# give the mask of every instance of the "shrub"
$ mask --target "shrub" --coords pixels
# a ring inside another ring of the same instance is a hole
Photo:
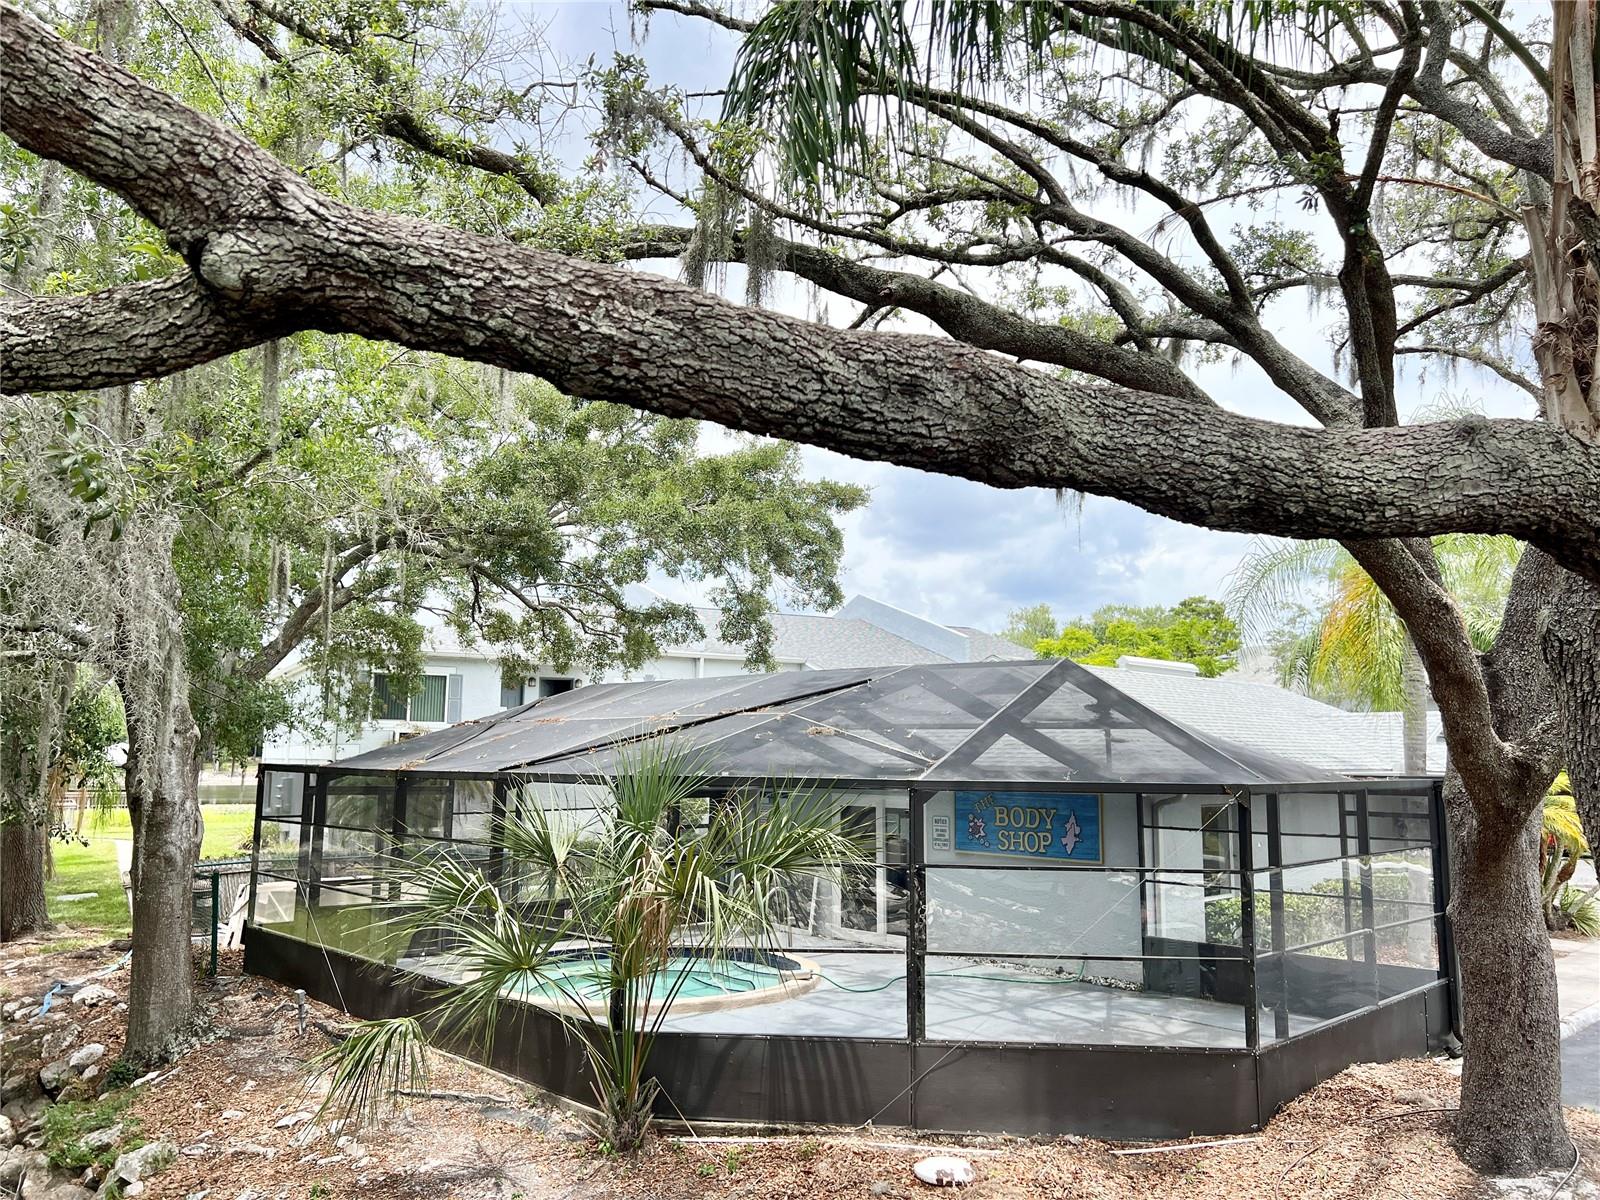
[[[120,1153],[144,1145],[138,1119],[125,1115],[130,1100],[126,1094],[118,1094],[93,1101],[72,1101],[55,1104],[46,1109],[43,1116],[44,1152],[51,1166],[63,1170],[79,1170],[94,1165],[110,1167]],[[105,1146],[97,1148],[84,1145],[83,1139],[91,1134],[120,1124],[122,1128],[120,1135]]]
[[[1343,880],[1329,878],[1311,886],[1309,894],[1290,894],[1283,897],[1285,945],[1293,946],[1345,936]],[[1411,880],[1405,867],[1375,868],[1372,877],[1376,925],[1404,919],[1406,912],[1392,905],[1411,899]],[[1212,943],[1242,946],[1242,899],[1235,896],[1208,902],[1206,909],[1206,938]],[[1270,947],[1271,896],[1260,890],[1254,896],[1256,942],[1258,951]],[[1405,926],[1380,931],[1376,936],[1380,955],[1405,953],[1409,931]],[[1345,957],[1344,940],[1311,947],[1306,953],[1326,957]],[[1356,883],[1352,881],[1352,917],[1359,923],[1359,898]]]

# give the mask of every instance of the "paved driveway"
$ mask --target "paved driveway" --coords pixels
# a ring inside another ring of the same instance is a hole
[[[1562,1066],[1563,1102],[1568,1105],[1578,1105],[1600,1110],[1600,1021],[1566,1037],[1562,1043]]]

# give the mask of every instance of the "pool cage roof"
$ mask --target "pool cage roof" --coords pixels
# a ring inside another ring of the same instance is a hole
[[[642,740],[669,739],[697,755],[709,779],[801,779],[861,783],[982,786],[1031,782],[1183,788],[1276,787],[1341,781],[1342,777],[1325,769],[1211,737],[1166,718],[1070,660],[1030,660],[788,672],[763,675],[592,685],[416,737],[340,761],[339,770],[475,776],[509,773],[550,780],[576,781],[607,776]]]

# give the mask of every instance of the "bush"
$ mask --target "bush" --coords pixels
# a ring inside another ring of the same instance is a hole
[[[1587,936],[1593,937],[1600,936],[1600,895],[1566,884],[1556,898],[1555,907],[1567,926]]]
[[[1332,879],[1313,884],[1309,894],[1293,894],[1283,897],[1285,945],[1294,946],[1345,936],[1342,880]],[[1373,871],[1374,919],[1377,925],[1404,919],[1409,910],[1387,907],[1395,902],[1411,900],[1411,880],[1405,868],[1379,868]],[[1236,896],[1206,903],[1206,938],[1211,943],[1242,946],[1242,899]],[[1256,941],[1258,950],[1270,947],[1271,895],[1258,891],[1254,896]],[[1380,955],[1405,953],[1409,931],[1405,926],[1380,931],[1376,936]],[[1303,952],[1324,957],[1345,958],[1345,941],[1334,941]],[[1352,918],[1359,922],[1359,899],[1356,886],[1352,880]]]
[[[43,1116],[44,1152],[51,1166],[63,1170],[79,1170],[94,1165],[110,1167],[119,1154],[144,1144],[138,1119],[124,1115],[129,1105],[129,1097],[123,1093],[93,1101],[74,1101],[58,1103],[46,1109]],[[123,1128],[117,1138],[98,1148],[85,1145],[83,1139],[89,1135],[119,1125]]]

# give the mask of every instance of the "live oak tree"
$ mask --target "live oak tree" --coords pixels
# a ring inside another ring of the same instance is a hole
[[[701,618],[685,604],[635,599],[628,588],[656,575],[708,584],[721,636],[767,662],[773,595],[804,605],[835,605],[841,537],[834,519],[866,499],[856,487],[804,480],[792,445],[742,440],[710,453],[695,423],[564,397],[541,382],[369,343],[335,341],[310,333],[272,340],[257,353],[71,402],[66,422],[58,405],[21,396],[0,401],[4,496],[0,533],[11,550],[0,567],[7,608],[27,621],[0,630],[0,649],[37,675],[43,634],[58,676],[78,657],[103,664],[122,688],[130,717],[129,797],[135,832],[135,963],[130,995],[129,1057],[159,1057],[189,1016],[187,885],[198,844],[197,774],[210,752],[247,753],[269,726],[287,721],[365,719],[371,694],[353,682],[365,669],[384,669],[402,685],[416,673],[423,610],[495,651],[510,674],[543,663],[587,673],[637,666],[666,643],[701,636]],[[25,290],[159,275],[183,266],[133,215],[12,148],[1,164],[14,193],[33,193],[38,203],[18,216],[12,275]],[[342,186],[398,204],[451,194],[450,180],[407,188],[347,172]],[[43,708],[6,761],[26,776],[56,728]],[[43,908],[37,819],[5,824],[27,834],[30,871],[7,871]],[[271,673],[296,653],[309,661],[314,687],[289,696]],[[169,67],[161,39],[119,55],[148,70]],[[221,106],[270,123],[275,107],[249,92]],[[98,9],[89,30],[127,29],[127,14]],[[24,692],[6,680],[6,711],[19,716]],[[200,86],[217,86],[222,58],[205,61]]]
[[[257,361],[242,356],[194,393],[193,409],[173,456],[183,479],[173,499],[188,513],[175,549],[196,711],[205,752],[246,756],[273,725],[362,725],[371,710],[365,674],[381,670],[404,695],[418,674],[426,619],[495,654],[508,678],[526,675],[538,664],[589,675],[637,667],[663,645],[704,634],[693,607],[629,591],[654,576],[708,582],[723,636],[767,662],[772,594],[782,591],[798,604],[828,607],[841,600],[836,577],[842,541],[835,519],[866,499],[858,488],[802,479],[797,450],[784,442],[749,443],[707,453],[697,425],[608,404],[575,402],[537,381],[361,342],[339,344],[308,334],[276,348],[277,393],[263,409]],[[304,669],[292,694],[274,673],[295,658]]]
[[[1524,117],[1536,88],[1564,98],[1523,41],[1492,14],[1437,5],[1219,5],[1209,10],[1113,3],[995,6],[932,3],[914,28],[898,5],[781,6],[754,24],[697,3],[643,0],[735,29],[745,37],[721,123],[694,124],[673,95],[627,101],[702,169],[702,183],[674,193],[699,211],[693,231],[653,230],[648,254],[675,240],[693,249],[744,213],[750,232],[715,237],[724,254],[752,261],[756,228],[776,217],[840,252],[828,258],[763,234],[761,257],[863,305],[858,324],[911,312],[967,343],[1106,380],[1187,398],[1199,389],[1184,366],[1226,353],[1246,358],[1324,428],[1399,428],[1401,356],[1479,364],[1528,391],[1549,421],[1587,442],[1595,425],[1588,396],[1593,329],[1583,323],[1594,274],[1581,258],[1586,207],[1564,203],[1594,149],[1590,25],[1557,17],[1557,60],[1570,66],[1576,106],[1552,161]],[[1595,590],[1537,555],[1526,559],[1495,645],[1480,657],[1427,541],[1344,537],[1346,549],[1389,596],[1431,677],[1453,758],[1448,787],[1460,885],[1455,900],[1469,1041],[1459,1142],[1469,1159],[1502,1170],[1566,1161],[1549,955],[1529,892],[1540,803],[1558,751],[1546,652],[1566,680],[1564,754],[1592,755]],[[1335,357],[1353,386],[1294,353],[1280,338],[1282,297],[1302,294],[1333,308]],[[1517,319],[1525,311],[1530,261],[1539,316],[1540,385],[1515,367]],[[743,119],[775,135],[776,170],[726,148]],[[1197,426],[1174,406],[1174,440],[1158,470],[1172,470]],[[1271,198],[1284,195],[1320,219],[1285,221]],[[645,150],[636,170],[652,186],[672,190]],[[1588,821],[1600,825],[1600,795],[1586,796]],[[866,257],[897,259],[909,269],[886,271]]]
[[[681,193],[701,210],[697,227],[643,230],[626,255],[757,256],[878,314],[917,312],[946,336],[831,328],[729,304],[691,288],[341,199],[240,136],[6,8],[0,15],[4,131],[19,145],[114,190],[163,233],[185,269],[105,291],[6,300],[1,384],[9,391],[105,388],[163,375],[305,329],[358,334],[538,375],[571,395],[699,418],[997,484],[1090,490],[1210,527],[1340,540],[1385,589],[1417,641],[1445,717],[1469,1044],[1458,1134],[1472,1161],[1508,1172],[1569,1160],[1560,1114],[1553,976],[1530,884],[1534,813],[1558,753],[1550,680],[1539,654],[1552,594],[1565,589],[1567,754],[1585,723],[1600,545],[1595,516],[1600,474],[1584,423],[1553,402],[1542,420],[1469,419],[1401,425],[1395,362],[1406,355],[1466,354],[1515,375],[1492,345],[1526,278],[1511,201],[1546,205],[1559,164],[1591,152],[1589,137],[1563,159],[1500,69],[1540,61],[1487,9],[1375,4],[1308,28],[1293,63],[1173,9],[1102,1],[1034,7],[986,71],[918,77],[905,56],[877,58],[868,19],[898,11],[881,6],[777,8],[768,46],[806,45],[807,19],[862,14],[854,60],[824,59],[844,103],[884,93],[912,116],[905,169],[868,208],[859,202],[879,177],[848,153],[833,185],[857,210],[825,217],[760,172],[742,131],[707,129],[625,70],[608,83],[609,150],[659,178],[649,152],[664,133],[711,178]],[[1480,657],[1442,586],[1425,537],[1450,530],[1512,534],[1528,542],[1494,649]],[[1319,425],[1283,426],[1221,408],[1172,355],[1175,348],[1247,356]],[[1311,288],[1335,306],[1356,388],[1295,355],[1266,318],[1270,297]],[[1333,261],[1288,231],[1218,232],[1209,216],[1219,201],[1271,192],[1301,196],[1328,223]],[[1129,188],[1183,247],[1170,252],[1084,204],[1073,177]],[[964,272],[1011,263],[1052,267],[1020,304],[959,287]],[[443,157],[541,196],[524,158],[444,138]],[[789,78],[745,72],[746,116],[773,119],[785,147],[804,146],[782,122]],[[400,109],[372,134],[432,154]],[[1569,203],[1555,224],[1581,251],[1582,209]],[[295,35],[324,45],[362,33],[311,26]],[[253,2],[238,24],[259,32],[278,10]],[[676,6],[746,32],[748,25],[701,4]],[[1211,142],[1175,127],[1199,105]],[[1410,188],[1447,197],[1448,206],[1399,202]],[[1138,87],[1144,99],[1116,103],[1101,83]],[[860,260],[860,248],[903,259],[903,267]],[[1384,254],[1399,247],[1418,265],[1392,270]],[[1153,164],[1139,150],[1171,143],[1178,152]],[[1096,46],[1096,66],[1054,47]],[[1006,81],[1048,80],[1018,100]]]

